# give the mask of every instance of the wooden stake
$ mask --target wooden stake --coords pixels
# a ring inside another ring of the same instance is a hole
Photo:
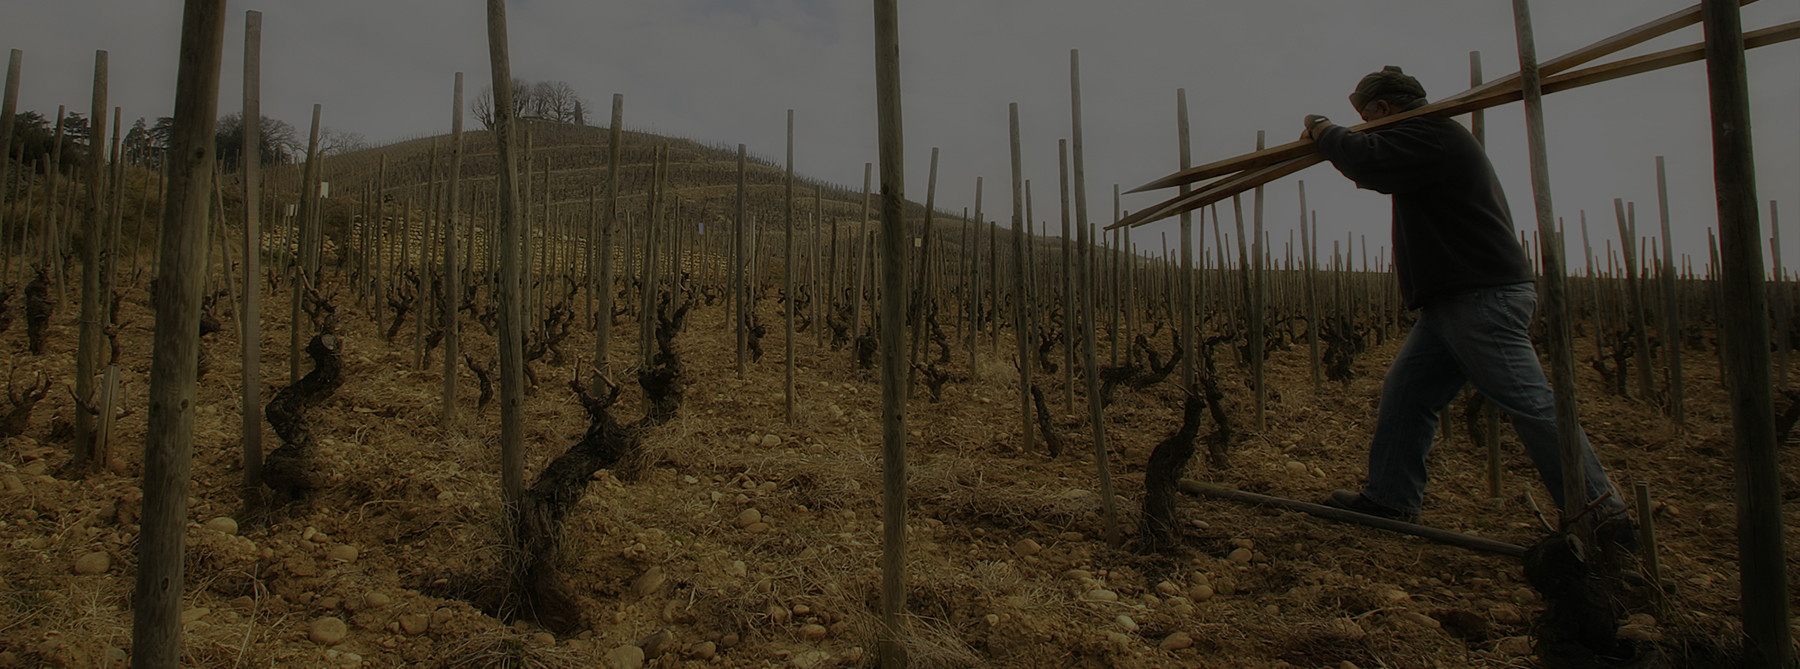
[[[1061,226],[1061,279],[1064,323],[1063,334],[1064,363],[1063,370],[1063,381],[1065,413],[1074,414],[1074,399],[1073,370],[1075,362],[1076,339],[1084,320],[1078,320],[1075,305],[1074,271],[1071,250],[1071,192],[1069,168],[1068,143],[1067,139],[1058,139],[1059,168],[1059,191]],[[971,337],[971,350],[974,341]]]
[[[853,281],[852,332],[852,354],[854,357],[855,343],[861,336],[865,269],[869,256],[869,224],[870,220],[872,163],[865,163],[861,224],[858,234],[856,252],[855,277]]]
[[[187,507],[194,430],[201,281],[204,271],[206,220],[212,188],[211,171],[225,20],[225,0],[187,0],[184,11],[172,141],[168,159],[173,164],[169,194],[164,200],[162,246],[155,299],[157,313],[150,376],[148,424],[145,442],[141,528],[133,612],[132,665],[136,669],[174,669],[181,660],[181,622]]]
[[[738,144],[736,196],[734,210],[733,248],[730,275],[730,282],[734,311],[736,349],[735,370],[738,378],[743,379],[748,339],[748,315],[753,310],[747,303],[747,292],[745,288],[744,272],[746,231],[746,195],[747,149],[745,144]]]
[[[933,305],[931,290],[931,249],[933,244],[935,197],[935,185],[938,161],[938,147],[933,147],[929,164],[926,202],[917,271],[916,288],[911,294],[910,319],[912,330],[910,345],[908,372],[908,385],[909,391],[915,384],[921,354],[927,340],[926,325],[927,312]]]
[[[1078,50],[1071,49],[1070,55],[1074,201],[1078,228],[1084,233],[1080,243],[1084,257],[1082,263],[1082,329],[1090,420],[1094,436],[1094,451],[1101,497],[1105,538],[1109,545],[1118,546],[1121,542],[1115,499],[1105,438],[1105,424],[1099,389],[1098,371],[1095,353],[1094,316],[1095,277],[1088,256],[1092,253],[1086,237],[1088,224],[1081,114],[1081,101]]]
[[[1788,384],[1791,317],[1789,306],[1790,295],[1782,261],[1780,229],[1777,204],[1775,200],[1769,200],[1769,206],[1772,237],[1770,241],[1772,263],[1774,292],[1771,298],[1774,304],[1776,345],[1775,344],[1776,366],[1776,387],[1786,388]]]
[[[84,228],[82,290],[76,361],[75,393],[82,403],[91,403],[97,400],[95,375],[99,372],[104,336],[102,329],[103,310],[110,299],[101,295],[100,275],[101,245],[103,235],[105,144],[107,98],[108,56],[107,51],[96,51],[95,59],[87,161],[88,183]],[[94,415],[78,408],[75,412],[75,441],[71,466],[79,470],[92,464],[96,449]]]
[[[1578,413],[1572,340],[1564,283],[1563,243],[1556,231],[1551,195],[1535,45],[1527,0],[1513,0],[1515,27],[1524,97],[1533,189],[1540,235],[1545,241],[1541,249],[1544,270],[1541,290],[1550,338],[1549,344],[1564,495],[1563,517],[1565,522],[1575,521],[1570,530],[1585,543],[1592,544],[1591,518],[1580,513],[1587,505],[1586,480],[1582,450],[1583,440]]]
[[[1750,118],[1741,21],[1736,3],[1708,0],[1702,2],[1714,154],[1714,168],[1722,259],[1722,323],[1725,339],[1735,440],[1741,587],[1741,616],[1746,636],[1744,667],[1788,667],[1795,661],[1790,628],[1779,455],[1774,429],[1767,317]]]
[[[878,657],[882,669],[901,669],[907,665],[907,654],[902,640],[901,615],[905,609],[906,503],[906,392],[904,372],[904,296],[908,238],[904,224],[904,166],[900,88],[897,0],[874,0],[876,77],[882,200],[883,246],[881,316],[883,451],[883,541],[881,607],[882,613]]]
[[[23,51],[13,48],[10,53],[3,96],[0,100],[0,128],[6,128],[7,132],[0,132],[0,217],[4,217],[7,207],[7,184],[11,183],[9,174],[12,161],[12,138],[16,112],[19,83],[22,69]],[[11,226],[18,234],[5,233],[4,239],[15,237],[19,240],[17,249],[12,249],[13,254],[5,254],[7,242],[0,242],[0,253],[4,259],[0,261],[0,281],[12,275],[12,255],[21,255],[21,265],[25,264],[23,260],[26,224],[29,218],[29,205],[27,211]]]
[[[1650,495],[1648,482],[1640,481],[1635,484],[1635,503],[1639,527],[1639,543],[1638,554],[1642,557],[1645,576],[1653,586],[1653,590],[1660,598],[1663,593],[1661,586],[1662,578],[1656,537],[1654,508]]]
[[[1663,156],[1657,156],[1656,161],[1659,209],[1663,247],[1662,271],[1660,277],[1664,295],[1664,349],[1668,373],[1668,410],[1678,427],[1685,427],[1685,411],[1681,359],[1682,335],[1680,301],[1677,288],[1664,160]]]
[[[443,389],[440,423],[447,431],[456,425],[456,410],[458,369],[461,359],[458,326],[458,310],[462,295],[457,253],[456,231],[460,204],[460,176],[463,158],[463,72],[455,72],[454,80],[450,171],[446,188],[447,214],[443,221],[444,297],[441,316],[444,350]]]
[[[1192,212],[1183,212],[1179,217],[1180,235],[1180,282],[1179,287],[1180,331],[1177,340],[1181,347],[1181,387],[1191,394],[1198,392],[1195,364],[1199,348],[1200,335],[1195,322],[1195,311]],[[1185,170],[1191,167],[1191,144],[1187,98],[1184,87],[1176,90],[1179,169]],[[1301,183],[1302,227],[1305,220],[1304,187]],[[1184,183],[1179,192],[1184,196],[1191,188]],[[1317,367],[1315,363],[1314,370],[1315,388],[1317,385]],[[1309,320],[1309,331],[1317,321]],[[1314,345],[1315,361],[1317,349]]]
[[[514,108],[507,32],[505,0],[487,0],[487,22],[494,114],[494,138],[500,163],[498,189],[499,289],[498,337],[501,381],[501,428],[500,447],[503,498],[507,521],[516,513],[524,491],[523,441],[524,418],[523,413],[523,344],[524,329],[520,282],[521,254],[517,243],[523,226],[517,168]]]
[[[1264,254],[1265,248],[1263,224],[1264,190],[1259,186],[1253,190],[1253,229],[1254,235],[1252,265],[1244,268],[1247,274],[1246,284],[1250,291],[1246,310],[1248,317],[1248,339],[1254,397],[1254,425],[1259,434],[1266,429],[1265,413],[1267,392],[1264,364],[1266,341],[1266,333],[1264,273]],[[1263,147],[1265,140],[1264,130],[1257,133],[1257,145],[1259,150]]]
[[[1129,191],[1137,192],[1195,182],[1240,171],[1243,173],[1215,182],[1185,198],[1176,198],[1139,210],[1135,215],[1120,221],[1113,226],[1139,226],[1190,209],[1204,206],[1291,174],[1324,161],[1310,141],[1296,142],[1192,168],[1183,174],[1169,176]],[[1551,76],[1542,81],[1541,93],[1553,93],[1701,60],[1703,56],[1700,45],[1690,45]],[[1514,86],[1515,75],[1489,82],[1479,90],[1466,91],[1426,107],[1351,127],[1357,131],[1371,130],[1419,116],[1448,117],[1522,100],[1522,92]],[[1661,32],[1635,29],[1544,64],[1546,73],[1551,62],[1570,68],[1693,23],[1675,24],[1665,22],[1656,27]],[[1800,39],[1800,21],[1758,30],[1744,35],[1744,43],[1751,48]]]
[[[787,112],[787,155],[785,180],[784,251],[785,326],[784,353],[784,416],[789,424],[796,422],[796,385],[795,372],[796,302],[794,238],[795,231],[794,212],[794,110],[790,108]]]
[[[1035,448],[1035,433],[1031,391],[1032,373],[1031,342],[1031,327],[1028,315],[1026,246],[1030,243],[1023,224],[1025,216],[1022,188],[1022,167],[1018,105],[1012,102],[1009,106],[1009,127],[1012,185],[1012,229],[1014,237],[1014,285],[1015,291],[1014,310],[1022,436],[1021,452],[1032,452]]]
[[[1650,374],[1650,359],[1646,315],[1643,301],[1641,265],[1638,254],[1638,238],[1636,234],[1634,216],[1628,215],[1622,199],[1615,198],[1614,203],[1621,239],[1621,250],[1626,270],[1630,313],[1634,322],[1635,342],[1640,359],[1637,367],[1638,391],[1640,399],[1654,403],[1654,389]]]
[[[596,309],[598,313],[595,350],[595,363],[602,369],[609,369],[612,335],[612,320],[614,309],[614,268],[615,238],[618,224],[619,173],[622,137],[623,94],[613,94],[612,113],[609,128],[607,194],[606,210],[599,241],[599,294],[596,301]]]
[[[981,242],[983,183],[983,178],[978,176],[976,180],[975,207],[975,214],[969,265],[971,285],[971,293],[968,341],[969,367],[970,378],[972,382],[980,378],[978,363],[979,337],[982,327],[981,323],[983,298],[982,289],[982,274],[980,270]]]
[[[301,376],[302,324],[303,313],[301,307],[305,286],[317,286],[316,277],[313,273],[312,247],[310,243],[312,223],[312,210],[316,205],[318,169],[318,144],[322,106],[314,104],[307,153],[300,189],[297,215],[298,235],[297,241],[300,253],[300,263],[292,268],[293,278],[290,283],[291,303],[289,330],[290,334],[289,360],[290,384],[297,383]]]

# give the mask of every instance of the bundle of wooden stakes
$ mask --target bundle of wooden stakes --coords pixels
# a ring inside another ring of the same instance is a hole
[[[1305,139],[1182,170],[1128,191],[1136,193],[1210,181],[1197,189],[1145,208],[1124,217],[1106,228],[1135,227],[1210,205],[1324,162],[1312,141]],[[1680,29],[1700,23],[1701,7],[1696,5],[1617,34],[1540,65],[1542,93],[1554,93],[1705,59],[1704,44],[1694,44],[1580,69],[1575,68]],[[1521,76],[1514,73],[1414,110],[1353,126],[1352,131],[1369,131],[1421,116],[1450,117],[1522,100]],[[1742,34],[1747,49],[1800,39],[1800,22],[1790,22]]]

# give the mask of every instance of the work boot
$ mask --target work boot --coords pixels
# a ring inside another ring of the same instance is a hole
[[[1326,506],[1342,509],[1375,517],[1411,523],[1417,523],[1420,516],[1390,508],[1371,501],[1358,492],[1343,490],[1336,490],[1322,503]]]

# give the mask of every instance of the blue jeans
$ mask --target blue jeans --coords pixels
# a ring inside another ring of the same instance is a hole
[[[1407,513],[1419,513],[1428,479],[1426,460],[1439,424],[1439,413],[1468,382],[1508,416],[1559,508],[1563,508],[1564,495],[1554,395],[1528,334],[1538,297],[1531,283],[1474,289],[1426,306],[1386,375],[1370,454],[1368,483],[1361,494],[1375,503]],[[1614,490],[1583,432],[1581,448],[1589,501]],[[1624,509],[1623,499],[1615,491],[1597,514],[1601,518]]]

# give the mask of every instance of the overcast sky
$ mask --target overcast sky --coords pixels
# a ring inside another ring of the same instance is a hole
[[[930,149],[940,147],[939,208],[973,207],[976,177],[985,177],[987,218],[1009,221],[1008,103],[1020,104],[1027,180],[1033,183],[1036,218],[1057,227],[1057,140],[1070,136],[1069,51],[1080,49],[1088,196],[1092,221],[1110,221],[1114,183],[1128,189],[1175,170],[1175,89],[1188,90],[1196,163],[1247,152],[1264,129],[1271,145],[1293,140],[1306,113],[1356,120],[1345,96],[1362,75],[1391,63],[1420,78],[1433,99],[1466,89],[1470,51],[1479,50],[1489,80],[1518,69],[1510,1],[1418,0],[1195,2],[1188,0],[910,0],[900,3],[907,195],[923,202]],[[602,124],[613,93],[624,94],[626,127],[748,148],[777,160],[783,156],[786,109],[797,110],[796,166],[804,174],[860,187],[863,163],[876,161],[871,3],[830,0],[515,0],[508,5],[514,77],[568,81],[589,100],[593,119]],[[231,0],[220,113],[239,106],[244,10],[264,11],[263,111],[304,130],[313,103],[323,104],[323,124],[380,142],[448,131],[452,73],[465,71],[471,96],[489,81],[484,4],[478,0]],[[1577,214],[1585,209],[1596,247],[1617,236],[1612,198],[1637,202],[1640,234],[1657,232],[1654,156],[1666,155],[1676,249],[1704,263],[1706,228],[1715,225],[1705,67],[1697,63],[1550,96],[1544,99],[1555,209],[1567,221],[1573,254],[1580,255]],[[172,0],[0,0],[0,47],[25,51],[20,108],[50,112],[59,104],[86,113],[95,49],[110,51],[112,102],[130,119],[171,114],[181,6]],[[1763,231],[1768,236],[1770,199],[1788,215],[1784,264],[1800,265],[1800,41],[1752,50],[1748,55]],[[1387,198],[1354,188],[1326,165],[1270,185],[1265,216],[1277,257],[1300,217],[1295,182],[1303,179],[1325,240],[1366,235],[1372,252],[1389,240]],[[1690,0],[1540,0],[1533,5],[1539,59],[1548,59],[1687,6]],[[1521,230],[1535,230],[1521,106],[1513,104],[1488,113],[1488,143]],[[1744,8],[1746,30],[1800,19],[1800,3],[1769,0]],[[1626,53],[1631,55],[1700,41],[1695,26]],[[1133,241],[1154,249],[1173,221],[1140,228]],[[1126,196],[1126,210],[1148,206],[1170,192]]]

